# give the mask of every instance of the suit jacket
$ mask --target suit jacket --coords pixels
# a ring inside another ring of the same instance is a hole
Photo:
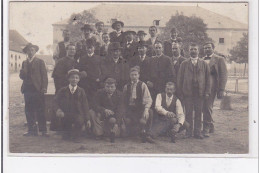
[[[144,60],[142,62],[140,57],[141,56],[137,55],[133,57],[132,57],[130,61],[129,62],[130,69],[131,68],[135,66],[139,66],[140,68],[140,80],[146,83],[148,81],[149,77],[149,65],[151,58],[146,55]]]
[[[65,115],[72,112],[69,110],[70,104],[70,91],[69,86],[67,86],[60,89],[55,97],[54,104],[54,109],[55,113],[58,109],[61,109],[64,113]],[[78,86],[74,94],[76,94],[76,98],[77,112],[79,112],[80,116],[84,117],[84,118],[86,121],[90,119],[89,116],[89,109],[88,102],[84,89],[83,89]]]
[[[182,56],[180,56],[175,64],[174,65],[173,57],[171,57],[172,66],[175,72],[176,76],[177,77],[180,66],[182,62],[186,60],[187,59]]]
[[[116,31],[112,31],[114,32],[109,33],[110,38],[110,42],[119,42],[121,46],[122,46],[125,41],[125,35],[123,31],[121,31],[121,35],[117,36],[117,35]]]
[[[31,76],[32,82],[37,91],[41,92],[43,91],[47,91],[48,81],[47,71],[46,69],[45,62],[42,60],[36,57],[34,57],[34,58],[31,63],[32,63],[32,67]],[[28,67],[29,63],[30,63],[28,59],[24,61],[23,61],[21,70],[19,75],[20,77],[23,81],[22,87],[21,88],[21,92],[24,93],[24,80],[26,80],[27,79],[29,74],[28,73]]]
[[[136,56],[138,54],[137,49],[137,45],[138,43],[133,41],[130,45],[127,46],[127,45],[126,41],[125,44],[124,42],[122,46],[123,48],[122,55],[124,59],[129,60],[134,56]]]
[[[110,42],[107,47],[107,49],[105,44],[104,44],[101,46],[100,51],[100,56],[105,57],[109,54],[108,53],[109,49],[108,51],[109,48]]]
[[[152,42],[150,37],[146,42],[147,46],[148,44],[147,53],[146,52],[147,56],[150,56],[151,57],[156,55],[155,52],[154,44]],[[161,41],[157,36],[155,42],[160,41]]]
[[[215,54],[213,54],[210,60],[209,65],[210,71],[216,70],[216,83],[217,85],[211,87],[216,87],[217,91],[220,90],[225,90],[225,88],[227,81],[227,69],[226,65],[225,60],[224,58]],[[205,60],[205,57],[204,58]]]
[[[172,82],[176,82],[176,76],[174,71],[171,65],[171,61],[169,57],[162,54],[160,57],[152,57],[149,64],[150,68],[149,66],[149,82],[150,80],[153,84],[154,85],[153,88],[156,92],[156,93],[160,92],[164,92],[166,83],[171,81]]]
[[[110,77],[116,79],[117,83],[117,88],[120,90],[122,90],[124,85],[129,81],[129,65],[123,58],[119,58],[118,62],[116,64],[113,59],[114,58],[107,56],[101,63],[101,81],[103,81]]]
[[[118,123],[120,123],[123,116],[123,99],[122,92],[116,90],[110,98],[105,90],[106,89],[99,89],[97,93],[95,99],[95,104],[94,109],[97,113],[98,112],[102,114],[105,114],[105,109],[108,109],[113,111],[114,112]]]
[[[81,56],[85,56],[86,53],[87,55],[86,48],[86,40],[84,39],[82,40],[81,40],[78,42],[77,43],[76,48],[77,46],[75,58],[77,61]],[[94,54],[96,55],[100,55],[100,49],[101,45],[100,43],[96,41],[95,44],[95,49]],[[96,40],[96,39],[93,35],[90,39]]]
[[[209,95],[211,90],[210,81],[210,73],[208,64],[203,60],[202,59],[198,59],[197,65],[198,67],[196,72],[193,71],[193,65],[190,58],[184,61],[183,61],[180,67],[178,74],[177,88],[180,97],[191,97],[193,93],[192,94],[193,87],[192,83],[193,77],[193,73],[197,73],[198,82],[199,86],[199,93],[200,97],[204,97],[207,93]]]

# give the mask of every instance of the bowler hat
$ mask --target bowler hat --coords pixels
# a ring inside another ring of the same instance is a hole
[[[69,70],[67,75],[68,77],[68,79],[71,75],[78,74],[76,75],[80,76],[80,73],[78,69],[72,69],[70,70]]]
[[[81,28],[82,31],[86,30],[90,30],[93,31],[93,29],[91,25],[87,24],[86,24],[82,27]]]
[[[138,71],[136,72],[140,73],[140,67],[139,66],[135,66],[130,69],[130,73],[134,71]]]
[[[124,23],[121,21],[116,21],[112,24],[112,28],[115,29],[115,27],[118,23],[121,24],[122,27],[124,27]]]
[[[31,44],[33,43],[29,43],[23,48],[23,52],[26,53],[27,53],[27,50],[32,47],[34,47],[36,49],[36,53],[39,49],[40,48],[36,45]]]
[[[109,47],[110,50],[120,50],[123,48],[121,47],[119,42],[114,42],[110,44]]]
[[[142,30],[141,30],[137,32],[137,35],[143,35],[141,34],[146,35],[148,35]]]

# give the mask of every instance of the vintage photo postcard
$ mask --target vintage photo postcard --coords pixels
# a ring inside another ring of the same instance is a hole
[[[249,56],[249,2],[243,2],[181,2],[36,2],[10,1],[8,5],[9,10],[8,47],[9,51],[6,64],[8,68],[8,92],[9,108],[4,118],[8,120],[8,144],[7,149],[9,155],[38,154],[71,154],[102,155],[117,154],[166,155],[182,154],[195,156],[204,153],[208,158],[222,153],[226,156],[239,154],[246,156],[252,151],[251,144],[253,129],[256,138],[256,133],[258,119],[252,119],[253,112],[256,118],[258,114],[251,109],[249,83],[249,69],[255,65],[250,63],[258,56]],[[254,147],[257,147],[257,139],[253,138]]]

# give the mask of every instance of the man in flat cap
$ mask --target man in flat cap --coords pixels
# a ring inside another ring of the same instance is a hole
[[[68,72],[68,77],[69,85],[66,86],[60,89],[57,94],[55,98],[54,111],[56,112],[56,116],[61,119],[62,129],[62,133],[63,131],[62,138],[65,140],[73,140],[76,142],[80,142],[81,131],[85,123],[87,128],[90,128],[91,126],[90,118],[89,113],[88,101],[84,90],[77,85],[80,80],[80,73],[78,69],[73,69]]]
[[[164,54],[170,57],[174,56],[173,55],[172,48],[172,44],[175,43],[179,43],[179,45],[182,41],[182,38],[180,37],[178,37],[178,33],[177,28],[173,27],[171,30],[170,36],[172,37],[168,40],[164,41]],[[182,49],[181,50],[182,52]]]
[[[99,90],[96,95],[94,99],[96,100],[94,108],[94,111],[90,111],[91,116],[93,124],[92,128],[93,132],[96,137],[99,137],[103,135],[111,137],[110,138],[110,143],[114,143],[116,134],[117,135],[119,135],[119,127],[122,121],[123,115],[123,109],[122,105],[123,101],[122,92],[118,91],[116,88],[116,80],[112,78],[108,78],[105,82],[105,86],[104,88]]]
[[[28,128],[28,132],[23,135],[26,136],[38,136],[38,127],[40,132],[41,132],[43,136],[48,136],[46,125],[45,110],[44,104],[45,104],[44,98],[44,94],[47,92],[48,80],[46,67],[44,61],[34,56],[39,49],[39,47],[30,43],[25,46],[23,50],[24,53],[27,54],[27,59],[22,63],[22,67],[20,71],[20,77],[23,81],[22,88],[21,86],[21,91],[24,95],[25,105],[25,112],[27,123]],[[37,127],[36,121],[38,121],[38,125]]]
[[[125,39],[126,37],[125,43],[124,41],[122,48],[123,46],[123,50],[122,54],[123,58],[127,60],[128,61],[130,61],[130,57],[131,58],[136,55],[138,54],[137,51],[137,42],[134,41],[134,37],[136,34],[136,32],[134,31],[127,31],[123,34],[125,34]]]
[[[95,37],[97,42],[99,42],[101,46],[102,46],[104,42],[103,43],[102,36],[104,32],[104,22],[99,21],[99,23],[98,21],[95,25],[96,31],[94,34]]]
[[[137,34],[139,41],[140,42],[144,42],[145,40],[145,36],[147,35],[143,30],[139,30],[137,33]]]
[[[57,45],[55,50],[53,54],[53,59],[55,60],[55,64],[56,64],[58,60],[64,57],[66,57],[67,53],[66,48],[68,44],[69,46],[70,42],[70,31],[66,29],[62,31],[64,32],[63,33],[62,35],[64,40],[58,43],[58,45]]]
[[[123,42],[124,44],[125,39],[124,32],[122,30],[123,26],[124,28],[124,23],[121,21],[116,21],[112,24],[112,28],[116,31],[114,31],[109,34],[110,38],[110,41],[113,42],[119,42],[122,47]]]
[[[93,107],[94,102],[93,99],[92,99],[96,92],[100,87],[101,71],[101,59],[99,55],[95,55],[95,41],[91,40],[93,39],[89,39],[87,40],[86,41],[86,54],[81,56],[77,67],[82,74],[82,78],[79,83],[79,86],[83,88],[85,90],[87,97],[89,100],[89,106],[91,110]]]
[[[128,133],[130,136],[135,135],[140,135],[141,138],[143,143],[147,142],[151,143],[155,143],[151,137],[151,129],[153,117],[153,113],[151,109],[150,110],[152,103],[152,99],[148,88],[146,84],[143,82],[139,80],[139,76],[140,70],[139,66],[136,66],[130,69],[130,76],[131,82],[130,82],[124,86],[123,92],[125,117],[124,119],[126,124],[126,129]]]
[[[147,55],[151,57],[154,56],[155,56],[156,52],[155,54],[155,48],[154,46],[156,42],[160,41],[160,39],[158,37],[157,32],[158,34],[157,27],[155,26],[151,26],[150,25],[149,30],[150,37],[146,42],[148,46],[148,48]]]
[[[71,42],[68,46],[67,44],[66,51],[67,51],[66,56],[60,59],[57,63],[53,71],[52,76],[54,80],[55,89],[55,93],[57,93],[59,89],[68,85],[69,83],[67,79],[67,75],[68,71],[76,67],[77,65],[77,63],[75,59],[76,50],[76,46],[72,43]]]
[[[213,133],[214,132],[214,128],[212,115],[213,111],[213,106],[216,95],[218,99],[222,99],[224,95],[225,88],[227,81],[227,70],[226,63],[224,58],[214,53],[214,49],[215,47],[213,43],[211,42],[206,42],[203,47],[204,47],[204,51],[206,55],[206,56],[202,58],[209,64],[210,72],[211,92],[209,98],[204,102],[203,115],[203,133],[205,137],[209,137],[209,133]]]
[[[138,45],[137,43],[137,48],[138,54],[131,58],[129,62],[130,69],[131,68],[135,66],[139,66],[140,68],[140,80],[146,83],[148,81],[149,77],[149,64],[151,57],[148,57],[146,53],[147,52],[147,48],[148,46],[145,41],[139,41]]]
[[[101,81],[103,81],[107,78],[112,78],[116,79],[117,83],[117,89],[121,91],[123,90],[123,86],[129,81],[129,66],[127,62],[121,55],[122,47],[121,47],[119,42],[113,42],[115,43],[111,43],[109,47],[109,51],[111,52],[103,61],[102,59],[101,68]]]

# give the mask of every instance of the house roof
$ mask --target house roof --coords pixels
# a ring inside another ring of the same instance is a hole
[[[18,52],[23,53],[22,49],[26,46],[29,42],[15,30],[9,30],[9,50],[10,50]]]
[[[114,3],[105,3],[90,9],[90,12],[95,15],[96,18],[103,22],[107,25],[111,25],[110,21],[114,18],[115,19],[123,21],[125,24],[125,26],[149,26],[153,25],[153,20],[160,20],[160,26],[165,26],[173,14],[174,16],[177,12],[186,16],[196,16],[202,18],[207,25],[208,29],[247,29],[248,25],[241,23],[230,18],[213,12],[197,6],[184,6],[154,5],[126,3],[122,4],[123,3],[112,4]],[[55,25],[65,25],[68,23],[68,19],[61,21],[54,24]]]
[[[47,65],[54,65],[55,64],[53,59],[52,55],[44,55],[38,54],[35,56],[43,60],[46,64]]]

